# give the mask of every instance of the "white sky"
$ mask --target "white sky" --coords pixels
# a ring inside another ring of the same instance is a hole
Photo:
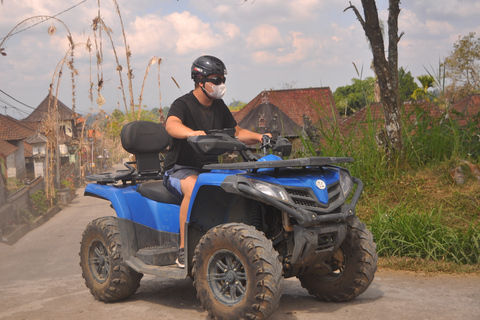
[[[332,92],[338,87],[350,84],[352,78],[358,78],[353,63],[362,71],[362,78],[373,75],[370,66],[372,56],[364,33],[352,10],[342,11],[350,5],[348,0],[327,1],[323,0],[250,0],[244,4],[242,0],[117,0],[122,16],[128,44],[132,52],[133,84],[134,100],[138,100],[148,62],[155,55],[162,59],[160,75],[162,107],[168,106],[179,96],[194,88],[190,75],[190,65],[199,55],[208,54],[216,56],[224,61],[228,69],[227,93],[223,99],[228,105],[233,99],[248,102],[264,89],[281,89],[284,84],[294,84],[294,88],[330,87]],[[439,61],[448,56],[459,37],[475,31],[480,38],[480,2],[472,0],[401,1],[399,32],[406,32],[399,43],[399,65],[404,67],[416,77],[438,68]],[[51,20],[12,36],[2,46],[8,56],[0,56],[0,90],[32,107],[36,107],[45,97],[57,65],[63,58],[68,48],[65,28],[58,22],[53,22],[58,31],[51,37],[46,32],[52,24]],[[97,0],[66,0],[4,0],[0,10],[0,42],[22,20],[38,15],[55,15],[66,24],[76,43],[85,43],[88,37],[94,41],[91,25],[98,11]],[[84,114],[98,110],[98,106],[88,100],[90,69],[95,83],[96,73],[95,54],[89,55],[82,45],[75,51],[75,67],[80,73],[76,80],[77,112]],[[102,94],[107,102],[101,108],[110,113],[116,107],[121,96],[114,57],[108,37],[103,32],[103,49],[104,55],[103,72],[105,84]],[[112,1],[101,1],[101,16],[112,31],[117,53],[123,68],[123,80],[128,103],[129,97],[126,73],[127,67],[120,23]],[[158,72],[155,65],[150,70],[146,83],[142,103],[150,108],[159,107]],[[0,113],[22,119],[32,111],[0,92]],[[60,84],[59,99],[71,107],[71,84],[68,69],[64,69]],[[386,26],[388,0],[377,0],[378,11]],[[353,4],[363,13],[360,0],[351,0]],[[179,83],[180,89],[175,86],[171,76]],[[80,3],[76,8],[62,12]],[[120,109],[125,110],[121,100]]]

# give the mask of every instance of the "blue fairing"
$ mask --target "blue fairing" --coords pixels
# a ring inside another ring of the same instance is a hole
[[[86,186],[85,192],[97,195],[110,201],[119,218],[124,218],[160,231],[179,233],[179,205],[167,204],[157,202],[144,197],[135,191],[138,186],[119,187],[115,187],[108,185],[102,185],[93,183]]]
[[[321,170],[317,168],[302,169],[300,175],[297,169],[283,168],[279,170],[280,174],[275,174],[275,169],[271,168],[262,169],[258,169],[257,173],[251,173],[241,170],[213,170],[208,173],[201,174],[197,181],[191,198],[194,199],[199,188],[204,185],[211,185],[220,186],[223,181],[227,176],[240,174],[250,178],[276,184],[283,187],[304,187],[312,189],[319,201],[323,203],[327,204],[329,200],[328,193],[328,188],[323,189],[319,189],[316,185],[317,180],[323,180],[327,186],[339,181],[339,172],[340,168],[332,166],[326,167]],[[282,160],[280,157],[270,154],[257,161],[273,161]]]
[[[323,171],[323,172],[317,169],[307,170],[303,170],[302,175],[298,174],[295,169],[285,169],[281,170],[281,176],[275,177],[272,169],[265,169],[262,174],[255,174],[246,174],[247,177],[275,184],[284,187],[306,187],[312,189],[319,201],[323,203],[327,204],[329,200],[328,193],[328,188],[320,189],[316,186],[316,180],[323,180],[327,186],[338,181],[339,179],[339,174],[337,169],[333,167]]]

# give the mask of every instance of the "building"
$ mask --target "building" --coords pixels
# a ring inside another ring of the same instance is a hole
[[[34,164],[32,158],[32,147],[27,141],[38,133],[33,128],[26,124],[7,115],[0,115],[0,154],[5,160],[5,167],[7,177],[23,180],[27,177],[27,172],[33,173],[28,178],[35,178],[34,169]]]
[[[234,118],[241,127],[257,132],[272,132],[276,131],[283,136],[293,138],[298,137],[306,130],[313,125],[328,128],[337,122],[338,117],[336,107],[331,90],[327,87],[315,88],[276,90],[264,91],[260,93],[243,108],[234,114]]]
[[[60,156],[61,164],[63,164],[74,161],[74,156],[71,156],[77,148],[78,143],[75,142],[77,138],[77,130],[76,125],[77,115],[61,101],[57,99],[57,104],[56,111],[57,117],[56,121],[59,129],[57,138],[58,148]],[[45,133],[46,129],[45,126],[45,122],[49,113],[54,108],[55,98],[53,95],[48,94],[45,98],[29,116],[22,120],[22,122],[32,127],[36,128],[38,132]],[[34,145],[41,144],[40,137],[37,137]],[[41,153],[36,153],[36,157],[41,158]]]

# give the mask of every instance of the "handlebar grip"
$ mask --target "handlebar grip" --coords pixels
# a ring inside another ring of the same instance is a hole
[[[264,134],[262,137],[262,147],[264,155],[267,155],[270,147],[271,147],[270,141],[271,143],[271,137],[268,135]]]

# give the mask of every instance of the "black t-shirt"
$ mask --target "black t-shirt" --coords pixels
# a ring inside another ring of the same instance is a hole
[[[191,90],[191,92],[175,100],[168,113],[168,117],[175,116],[179,118],[185,126],[195,131],[202,130],[206,133],[210,130],[215,129],[234,128],[237,124],[230,111],[223,100],[214,100],[211,106],[205,106],[201,104]],[[186,139],[179,139],[173,138],[172,144],[166,156],[164,170],[172,168],[175,164],[200,168],[204,165],[218,162],[218,157],[198,154],[190,145]]]

